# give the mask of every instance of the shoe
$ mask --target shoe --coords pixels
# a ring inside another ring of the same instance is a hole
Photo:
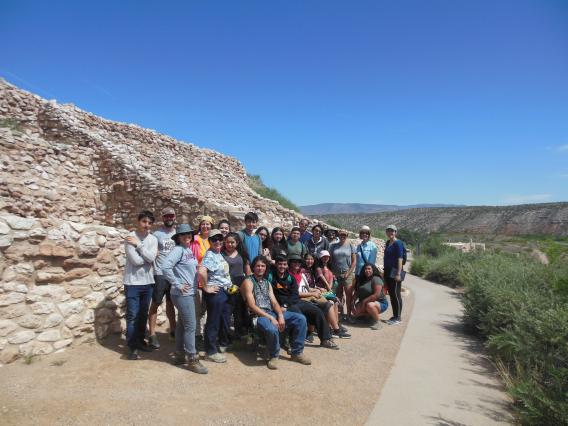
[[[391,319],[393,320],[388,320],[387,323],[389,325],[397,325],[401,324],[401,320],[397,319]]]
[[[176,352],[174,356],[173,364],[176,365],[182,365],[186,363],[186,358],[184,353],[180,353]]]
[[[351,338],[351,334],[347,333],[346,329],[339,328],[339,329],[333,331],[333,336],[338,338],[349,339]]]
[[[274,358],[270,358],[267,363],[267,367],[272,370],[277,370],[278,368],[278,362],[279,358],[277,357],[272,357]]]
[[[308,333],[305,339],[306,342],[310,343],[314,343],[314,337],[312,333]]]
[[[328,340],[323,340],[320,344],[320,346],[326,348],[334,350],[338,350],[340,349],[338,345],[331,339],[326,339]]]
[[[202,364],[197,356],[193,356],[188,359],[188,367],[187,365],[188,370],[189,370],[198,374],[206,374],[208,373],[208,369]]]
[[[381,322],[379,321],[375,321],[371,326],[370,328],[373,330],[377,330],[381,329]]]
[[[345,327],[341,325],[339,325],[339,330],[346,332],[349,330]]]
[[[144,341],[140,342],[137,348],[138,349],[144,352],[152,352],[153,350],[154,349],[150,346]]]
[[[348,316],[347,318],[347,322],[350,324],[356,324],[357,322],[357,320],[353,317],[352,316]]]
[[[138,350],[129,348],[128,354],[127,357],[128,360],[136,360],[140,359],[140,358],[138,354]]]
[[[387,320],[387,324],[389,321],[393,321],[397,318],[393,316]]]
[[[216,353],[211,355],[207,355],[205,359],[216,363],[224,363],[227,361],[226,357],[222,354],[218,352]]]
[[[293,355],[291,356],[291,360],[302,364],[305,365],[311,365],[311,361],[304,353],[300,353],[300,354]]]
[[[231,350],[232,348],[232,344],[230,344],[226,346],[219,346],[219,352],[222,353],[226,353],[226,352]]]
[[[156,335],[155,334],[148,337],[148,344],[150,348],[154,349],[158,349],[160,348],[160,344]]]

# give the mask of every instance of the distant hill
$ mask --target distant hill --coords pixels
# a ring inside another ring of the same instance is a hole
[[[371,213],[401,210],[415,208],[455,207],[460,205],[450,204],[420,204],[403,206],[395,205],[369,204],[353,203],[324,203],[312,205],[300,206],[301,213],[308,215],[339,214],[346,214],[350,213],[354,214],[367,213]]]
[[[481,206],[434,208],[417,208],[367,214],[335,214],[319,215],[318,217],[327,222],[347,229],[356,230],[363,225],[367,225],[375,229],[383,229],[387,225],[392,223],[402,228],[415,231],[430,232],[467,233],[513,235],[543,235],[568,236],[568,202],[558,203],[531,204],[510,206]]]

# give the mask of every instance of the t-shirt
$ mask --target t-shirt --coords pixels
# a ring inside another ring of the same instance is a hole
[[[324,250],[329,250],[329,244],[328,240],[324,237],[320,237],[320,239],[318,242],[314,242],[313,238],[309,239],[305,244],[308,251],[310,253],[316,256],[317,257],[319,257],[319,253]]]
[[[247,253],[250,264],[257,256],[261,254],[262,250],[262,246],[261,241],[259,235],[255,234],[249,235],[244,229],[239,232],[239,234],[244,245]]]
[[[194,243],[193,249],[197,259],[200,265],[201,265],[203,258],[208,250],[209,250],[210,246],[209,240],[207,239],[202,238],[200,235],[196,235],[194,239],[195,245]],[[197,249],[196,254],[195,251],[196,247]]]
[[[229,265],[229,273],[233,284],[240,286],[245,276],[244,270],[244,266],[243,258],[237,252],[236,256],[232,257],[224,253],[223,252],[223,256],[225,260]]]
[[[332,269],[337,273],[342,273],[347,272],[350,268],[352,264],[351,256],[356,253],[356,249],[352,244],[348,243],[342,244],[338,243],[336,244],[332,244],[330,248],[330,252],[332,265]]]
[[[305,232],[301,234],[299,241],[305,244],[308,241],[312,238],[312,233],[306,230]]]
[[[333,273],[328,267],[324,268],[322,268],[318,267],[316,271],[316,272],[319,278],[320,274],[324,276],[329,285],[333,287],[333,283],[334,277]],[[320,280],[318,280],[320,279],[316,280],[316,286],[327,290],[327,288],[324,283]]]
[[[176,234],[175,228],[169,229],[163,226],[152,233],[157,238],[158,242],[158,255],[154,263],[154,275],[163,275],[161,268],[165,259],[170,251],[175,247],[175,243],[171,237]]]
[[[287,272],[286,272],[283,278],[278,277],[277,273],[269,273],[269,280],[272,286],[275,297],[280,305],[284,305],[291,306],[296,304],[300,301],[298,285],[294,278]]]
[[[222,287],[227,288],[231,286],[231,280],[229,272],[230,269],[228,264],[221,253],[217,253],[212,250],[208,250],[204,257],[201,265],[207,269],[208,280],[207,285],[221,286]]]
[[[366,262],[375,265],[378,251],[376,244],[372,241],[368,240],[366,243],[362,243],[357,246],[357,262],[355,272],[357,276],[359,274],[363,266]]]
[[[357,290],[357,295],[360,303],[365,299],[373,294],[377,285],[383,287],[383,282],[381,278],[374,275],[371,280],[365,282],[360,285]],[[382,287],[378,301],[385,301],[385,296]]]
[[[403,257],[404,253],[403,252],[403,243],[399,240],[395,240],[392,244],[387,241],[387,244],[385,248],[384,257],[384,269],[391,268],[398,268],[398,259]]]
[[[288,256],[290,259],[290,256],[295,255],[299,256],[303,259],[304,256],[307,252],[307,250],[303,243],[300,242],[294,243],[291,241],[287,241],[288,252]]]

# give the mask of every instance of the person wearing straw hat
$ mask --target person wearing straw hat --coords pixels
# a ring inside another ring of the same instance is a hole
[[[197,261],[190,247],[194,237],[194,232],[189,224],[181,224],[176,227],[176,232],[172,237],[176,245],[168,255],[162,266],[162,272],[171,285],[170,293],[173,303],[178,311],[178,319],[176,324],[175,339],[176,343],[175,364],[183,364],[187,360],[189,370],[199,374],[205,374],[209,371],[200,363],[195,341],[196,324],[195,297],[197,290]]]

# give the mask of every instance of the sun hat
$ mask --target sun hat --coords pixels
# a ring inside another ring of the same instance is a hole
[[[397,232],[397,227],[394,225],[389,225],[384,229],[388,230],[392,230],[396,232]]]
[[[170,238],[175,241],[178,236],[186,234],[190,234],[194,235],[195,231],[193,230],[189,224],[179,224],[176,228],[176,233]]]
[[[319,257],[320,259],[326,256],[330,257],[330,255],[329,251],[325,250],[323,250],[319,253]]]
[[[371,231],[369,226],[365,225],[360,228],[359,233],[363,232],[367,232],[370,233]]]

